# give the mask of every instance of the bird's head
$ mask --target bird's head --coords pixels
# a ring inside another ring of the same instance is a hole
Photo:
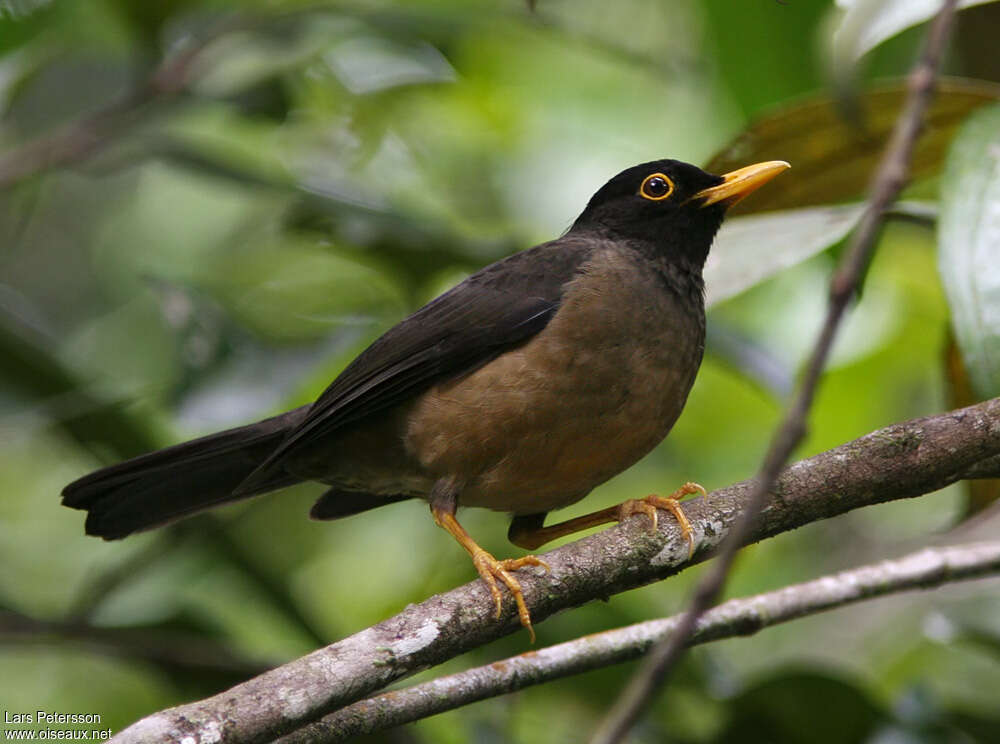
[[[597,191],[573,226],[573,230],[595,230],[635,242],[639,248],[653,250],[666,257],[685,258],[700,270],[727,208],[739,201],[789,167],[785,161],[769,161],[748,166],[721,176],[710,174],[693,165],[676,160],[665,159],[644,163],[622,171]]]

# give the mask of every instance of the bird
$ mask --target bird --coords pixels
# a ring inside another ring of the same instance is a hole
[[[63,505],[87,511],[85,533],[112,540],[178,520],[197,512],[311,480],[328,486],[311,509],[311,518],[330,521],[403,500],[426,499],[433,517],[468,553],[502,617],[502,583],[514,599],[520,623],[535,637],[530,615],[516,571],[526,566],[549,567],[534,555],[500,561],[478,545],[457,519],[457,507],[483,507],[513,514],[508,539],[528,551],[560,536],[642,512],[655,524],[658,507],[674,513],[693,551],[691,532],[678,498],[705,489],[688,482],[669,497],[653,495],[545,527],[547,512],[578,502],[597,486],[635,463],[666,437],[683,409],[703,357],[705,324],[703,265],[728,208],[791,166],[783,161],[761,162],[718,176],[679,160],[659,159],[624,169],[599,189],[563,236],[511,255],[476,272],[385,332],[337,376],[315,402],[267,419],[171,446],[98,470],[64,487]]]

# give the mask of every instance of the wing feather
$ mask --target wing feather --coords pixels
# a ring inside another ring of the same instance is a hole
[[[593,245],[568,236],[517,254],[477,272],[385,333],[352,362],[317,399],[305,418],[236,490],[236,494],[253,491],[259,482],[270,480],[291,453],[416,396],[436,383],[468,373],[527,340],[543,329],[559,308],[564,284],[570,280],[593,249]]]

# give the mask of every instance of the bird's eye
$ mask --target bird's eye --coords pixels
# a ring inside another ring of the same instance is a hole
[[[640,188],[640,195],[647,199],[658,201],[668,198],[672,193],[674,189],[674,183],[670,178],[661,173],[654,173],[645,178]]]

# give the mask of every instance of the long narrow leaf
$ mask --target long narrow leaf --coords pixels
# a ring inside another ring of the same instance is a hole
[[[815,207],[733,218],[725,222],[716,239],[705,268],[706,300],[708,305],[722,301],[743,291],[784,269],[799,263],[835,244],[844,238],[860,217],[863,204]]]
[[[760,192],[735,207],[734,215],[826,204],[858,199],[864,195],[879,157],[891,132],[905,98],[905,81],[899,80],[861,94],[858,98],[863,127],[852,126],[842,115],[833,96],[823,95],[780,108],[755,123],[711,160],[706,167],[709,172],[724,173],[750,163],[767,160],[786,160],[792,164],[792,170]],[[1000,86],[980,81],[946,78],[941,81],[935,99],[926,116],[926,129],[915,150],[910,175],[914,181],[937,173],[956,129],[975,108],[1000,100]]]
[[[955,336],[976,395],[985,398],[1000,395],[1000,106],[994,106],[975,115],[960,131],[951,149],[941,186],[941,214],[939,224],[939,266],[951,312]]]

